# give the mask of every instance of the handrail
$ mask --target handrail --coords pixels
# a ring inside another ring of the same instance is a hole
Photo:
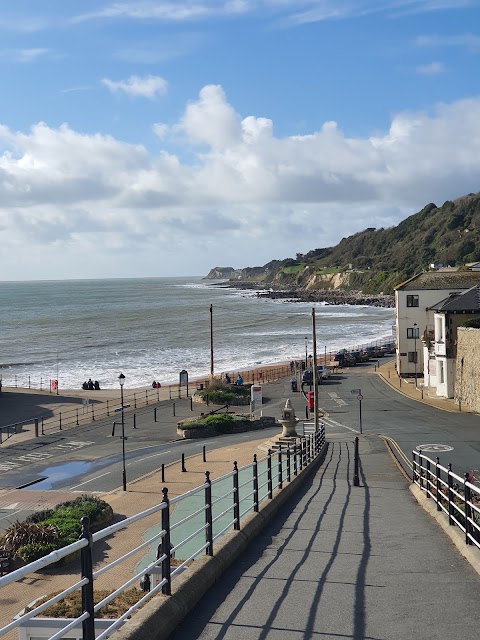
[[[42,605],[35,607],[25,616],[17,616],[15,620],[0,630],[0,636],[18,626],[23,626],[32,618],[45,611],[48,606],[78,589],[82,588],[82,601],[85,607],[83,613],[52,637],[59,638],[68,630],[83,622],[83,640],[94,640],[94,616],[96,611],[141,578],[145,583],[148,592],[129,611],[133,611],[155,593],[161,591],[167,595],[171,594],[171,579],[181,569],[171,566],[171,560],[176,550],[184,547],[188,557],[180,563],[181,568],[201,554],[214,555],[214,542],[231,529],[240,529],[244,516],[255,510],[255,500],[261,503],[272,498],[271,491],[261,500],[258,495],[258,475],[251,473],[250,482],[242,483],[241,487],[251,484],[253,490],[239,491],[238,474],[253,467],[258,472],[258,462],[254,455],[254,462],[238,469],[235,461],[233,471],[215,480],[217,484],[222,480],[226,483],[232,476],[234,485],[220,498],[218,508],[213,513],[213,507],[218,500],[211,500],[211,482],[207,471],[207,482],[169,501],[167,488],[163,488],[163,499],[161,503],[91,535],[89,528],[90,524],[87,517],[82,517],[82,534],[80,540],[0,578],[0,588],[6,587],[36,571],[49,566],[72,553],[81,550],[81,568],[80,579]],[[93,547],[99,541],[155,513],[162,513],[160,530],[148,539],[97,570],[93,572]],[[139,571],[135,570],[134,575],[120,585],[116,584],[114,591],[97,604],[93,605],[93,593],[96,579],[102,574],[153,543],[160,538],[155,560],[149,562],[145,568]],[[170,506],[197,496],[204,489],[204,505],[175,523],[170,522]],[[319,442],[325,442],[323,425],[322,433],[307,435],[305,453],[308,465],[320,453]],[[279,470],[285,465],[287,457],[284,450],[270,453],[265,460],[271,469],[272,458],[277,460]],[[125,613],[98,637],[106,637],[128,617]],[[194,530],[182,530],[182,526],[188,519],[195,523]],[[176,539],[175,545],[171,544],[172,531],[180,539]],[[283,483],[289,482],[284,474]],[[193,548],[185,547],[188,542]],[[162,579],[158,580],[160,570]],[[201,518],[203,511],[206,517]]]
[[[433,499],[436,504],[437,511],[442,511],[448,515],[449,526],[457,526],[465,533],[465,544],[474,545],[480,549],[480,510],[478,506],[480,499],[480,488],[473,483],[471,473],[465,473],[463,477],[453,472],[451,463],[448,467],[441,466],[438,456],[435,461],[424,455],[422,451],[413,450],[412,457],[413,482],[425,493],[427,499]]]

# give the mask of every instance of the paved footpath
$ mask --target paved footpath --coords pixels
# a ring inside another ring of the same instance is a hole
[[[458,640],[478,637],[478,604],[480,600],[480,581],[478,575],[455,549],[448,538],[418,504],[408,489],[408,484],[378,438],[372,437],[360,441],[361,462],[359,487],[353,486],[353,437],[330,434],[326,459],[317,472],[229,570],[172,635],[170,640],[216,639],[235,640],[289,640],[318,638],[322,640],[404,640],[409,638]]]

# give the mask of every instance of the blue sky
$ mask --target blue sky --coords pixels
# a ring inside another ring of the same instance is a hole
[[[480,159],[480,96],[478,67],[480,43],[480,0],[209,0],[138,2],[0,0],[0,239],[2,244],[1,279],[201,275],[214,266],[253,266],[338,242],[341,238],[370,226],[392,226],[430,202],[438,204],[479,189]]]

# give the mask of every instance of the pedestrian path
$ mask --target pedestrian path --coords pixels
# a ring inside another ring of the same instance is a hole
[[[330,435],[326,459],[313,477],[259,536],[244,555],[230,569],[171,636],[171,640],[215,639],[236,640],[355,639],[404,640],[408,637],[457,640],[478,636],[477,608],[480,596],[480,582],[476,573],[452,546],[449,540],[416,502],[382,442],[374,437],[360,439],[360,487],[353,486],[353,436]]]

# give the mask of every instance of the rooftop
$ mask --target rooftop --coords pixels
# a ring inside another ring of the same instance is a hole
[[[445,272],[433,271],[431,272],[425,272],[415,276],[395,287],[395,291],[438,290],[461,289],[469,289],[480,284],[480,271],[457,271]]]

